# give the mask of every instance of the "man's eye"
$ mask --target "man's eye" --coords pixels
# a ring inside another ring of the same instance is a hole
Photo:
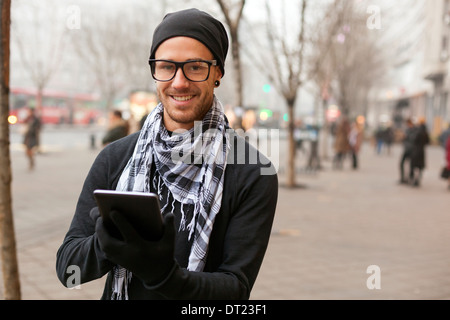
[[[207,64],[205,67],[205,64],[201,63],[190,63],[192,64],[188,64],[187,67],[190,72],[203,72],[206,68],[207,70]]]
[[[165,63],[164,64],[160,64],[156,67],[160,70],[165,71],[170,71],[174,70],[174,65],[172,64]]]

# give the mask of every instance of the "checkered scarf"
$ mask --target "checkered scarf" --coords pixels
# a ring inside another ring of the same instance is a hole
[[[181,213],[181,220],[180,229],[186,228],[189,232],[188,241],[194,236],[187,269],[193,271],[202,271],[205,264],[208,248],[209,239],[215,218],[220,209],[223,190],[224,175],[227,157],[230,147],[230,142],[227,134],[228,124],[221,103],[214,97],[213,105],[202,121],[196,122],[193,129],[181,133],[175,132],[170,135],[163,125],[163,107],[161,103],[157,106],[147,118],[143,126],[133,154],[121,175],[116,190],[150,192],[151,167],[153,160],[156,168],[158,183],[156,183],[161,205],[161,213],[173,212],[175,205],[173,201],[168,201],[169,197],[180,203]],[[112,299],[128,299],[128,285],[131,280],[132,273],[117,265],[114,269],[113,291]],[[186,221],[185,211],[182,207],[193,206],[194,212],[191,221]]]

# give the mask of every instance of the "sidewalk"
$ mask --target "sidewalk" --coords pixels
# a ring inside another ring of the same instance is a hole
[[[427,147],[427,166],[420,189],[397,185],[400,147],[395,145],[391,155],[375,155],[372,146],[364,145],[360,158],[361,168],[356,171],[351,170],[349,160],[342,171],[333,171],[329,161],[323,161],[324,171],[309,173],[299,170],[296,181],[304,187],[295,189],[280,188],[278,206],[271,241],[264,261],[250,299],[287,300],[310,299],[450,299],[450,252],[447,247],[450,242],[450,192],[446,190],[446,183],[439,179],[439,171],[443,163],[443,151],[437,147]],[[84,299],[99,299],[103,289],[103,279],[81,285],[81,289],[68,290],[60,284],[55,273],[55,261],[56,253],[69,226],[83,181],[98,151],[79,146],[75,148],[52,148],[37,157],[36,171],[28,172],[24,152],[13,144],[11,150],[13,170],[13,203],[22,295],[23,300]],[[371,275],[366,272],[370,265],[379,265],[381,289],[368,290],[366,282]],[[284,169],[280,167],[280,184],[284,182]],[[0,283],[0,298],[3,298],[3,283]],[[299,167],[304,156],[299,153]]]

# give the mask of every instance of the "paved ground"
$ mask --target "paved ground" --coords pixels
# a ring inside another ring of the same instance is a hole
[[[308,173],[301,169],[304,156],[300,154],[297,181],[304,187],[295,189],[280,187],[279,200],[272,236],[265,260],[252,293],[251,299],[285,300],[316,299],[414,300],[450,299],[450,252],[448,248],[450,241],[450,194],[444,181],[438,179],[438,172],[444,161],[443,152],[439,147],[427,147],[427,166],[420,189],[396,184],[400,147],[395,145],[390,155],[375,155],[371,146],[366,143],[360,156],[361,168],[356,171],[351,170],[349,161],[341,171],[333,171],[329,161],[323,161],[324,170],[316,173]],[[102,293],[103,279],[82,285],[80,290],[68,290],[59,283],[55,273],[55,255],[69,225],[83,181],[98,151],[89,149],[85,131],[77,144],[44,144],[44,153],[37,156],[37,169],[29,173],[21,146],[15,143],[11,145],[13,173],[13,203],[18,252],[22,299],[54,300],[59,299],[98,299]],[[380,271],[379,282],[369,281],[380,285],[380,289],[368,290],[367,267],[377,265]],[[284,182],[284,167],[280,166],[280,183]],[[4,297],[2,285],[0,282],[0,298]]]

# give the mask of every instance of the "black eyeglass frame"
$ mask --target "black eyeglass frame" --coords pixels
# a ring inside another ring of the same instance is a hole
[[[189,60],[182,62],[178,62],[170,60],[160,59],[149,59],[149,64],[151,69],[151,73],[154,80],[162,82],[168,82],[174,79],[179,69],[181,69],[185,78],[192,82],[203,82],[208,80],[210,74],[211,66],[217,66],[217,60],[207,60],[197,59]],[[208,64],[208,73],[205,79],[203,80],[191,80],[190,78],[186,76],[184,69],[184,65],[188,63],[192,63],[193,62],[203,62]],[[176,67],[175,71],[173,75],[170,79],[166,80],[160,80],[156,78],[155,77],[154,72],[155,74],[154,67],[156,62],[158,62],[159,61],[173,63]]]

